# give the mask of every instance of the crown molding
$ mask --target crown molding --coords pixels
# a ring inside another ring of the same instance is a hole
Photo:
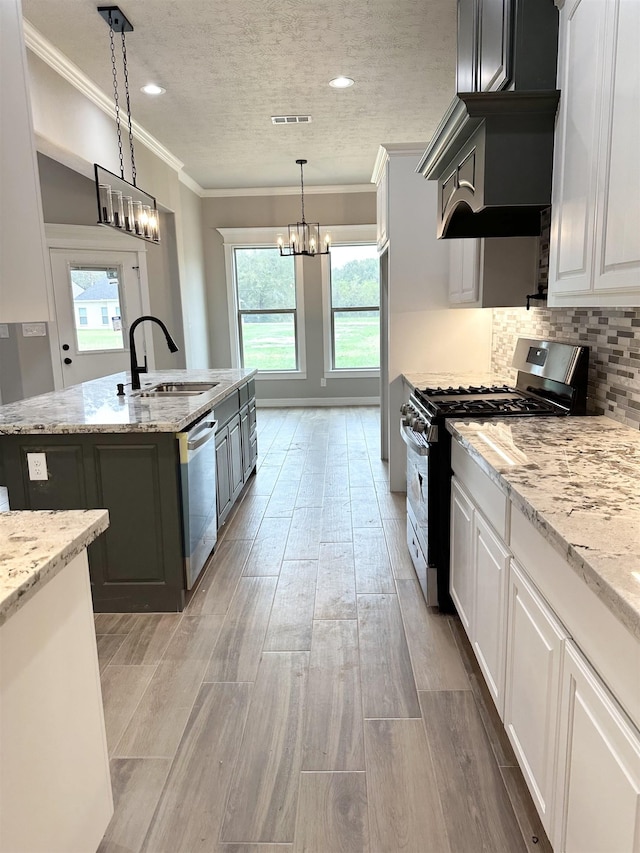
[[[23,19],[25,43],[26,47],[81,93],[85,97],[92,102],[115,121],[115,109],[113,101],[84,74],[79,67],[72,62],[37,30],[27,19]],[[184,164],[154,137],[133,119],[132,124],[133,136],[160,159],[180,174]]]
[[[380,145],[378,151],[372,172],[371,183],[377,185],[379,184],[383,176],[383,171],[387,161],[393,156],[412,156],[421,157],[427,147],[428,143],[388,143]]]
[[[201,198],[205,196],[206,192],[199,183],[198,183],[185,172],[182,169],[178,174],[179,181],[183,184],[195,194]]]
[[[269,187],[222,189],[204,189],[201,197],[210,198],[254,196],[275,196],[300,195],[300,186],[291,187]],[[375,192],[375,188],[369,184],[312,186],[305,184],[304,190],[306,195],[325,194],[366,193]]]

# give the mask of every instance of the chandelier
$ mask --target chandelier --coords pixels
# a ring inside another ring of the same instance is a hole
[[[301,221],[288,225],[289,238],[287,244],[280,233],[277,238],[277,243],[281,256],[295,256],[299,255],[312,256],[329,254],[331,238],[327,232],[322,241],[319,223],[309,223],[305,222],[304,197],[303,166],[307,163],[307,159],[299,159],[295,162],[300,165],[301,199]]]
[[[101,6],[96,9],[109,25],[110,47],[117,135],[120,161],[120,176],[94,163],[96,189],[98,205],[98,222],[153,243],[160,243],[158,211],[155,198],[137,187],[128,75],[125,33],[135,29],[117,6]],[[131,183],[125,180],[124,160],[115,43],[114,33],[121,33],[121,48],[126,106],[131,175]]]

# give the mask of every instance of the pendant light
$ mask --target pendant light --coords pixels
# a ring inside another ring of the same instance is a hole
[[[307,163],[307,159],[297,159],[296,163],[300,165],[301,199],[301,221],[288,225],[289,239],[286,245],[282,235],[278,235],[277,243],[281,256],[295,256],[299,255],[310,256],[329,254],[330,250],[330,236],[327,232],[322,241],[319,223],[309,223],[305,222],[304,197],[303,166]]]
[[[97,222],[153,243],[160,243],[159,220],[156,199],[137,186],[128,74],[125,33],[135,29],[117,6],[101,6],[96,9],[109,26],[110,47],[117,135],[120,161],[120,176],[94,163],[99,218]],[[125,91],[131,174],[131,184],[125,180],[124,159],[116,62],[115,33],[121,34],[121,49]]]

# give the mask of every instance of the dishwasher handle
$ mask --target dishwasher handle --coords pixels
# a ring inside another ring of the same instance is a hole
[[[187,451],[195,451],[201,447],[214,437],[217,425],[217,420],[206,420],[199,424],[192,430],[188,433],[187,446]]]

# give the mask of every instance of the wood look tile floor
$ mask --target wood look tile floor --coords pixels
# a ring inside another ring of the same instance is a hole
[[[183,614],[98,614],[95,621],[116,810],[100,847],[100,853],[413,853],[548,853],[551,849],[457,618],[425,607],[404,542],[405,496],[389,493],[386,465],[379,460],[379,410],[374,407],[258,410],[259,469],[225,527],[194,596]]]

